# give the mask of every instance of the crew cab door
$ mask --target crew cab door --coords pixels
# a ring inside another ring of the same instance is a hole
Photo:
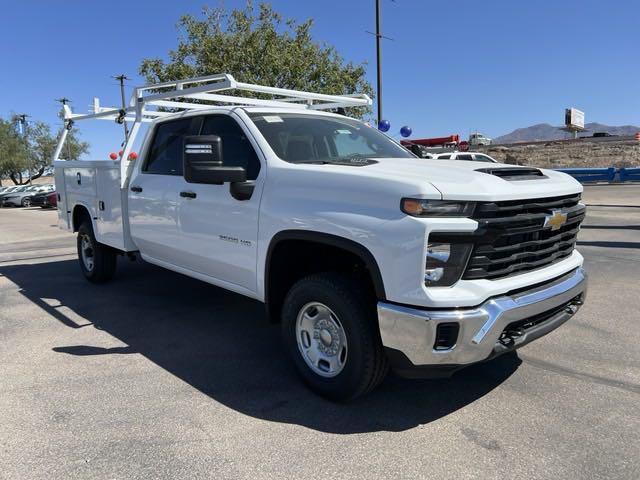
[[[178,201],[178,221],[183,248],[178,262],[191,270],[217,279],[219,283],[230,288],[234,286],[254,292],[257,290],[256,269],[259,204],[265,172],[257,153],[256,146],[242,123],[233,114],[219,113],[205,116],[200,135],[214,135],[220,137],[222,144],[222,162],[224,167],[244,167],[248,183],[233,185],[229,183],[217,184],[189,183],[182,177],[181,196]],[[245,195],[239,195],[237,189],[245,190]]]
[[[137,168],[130,182],[128,194],[129,219],[132,238],[144,257],[179,266],[180,257],[179,253],[184,247],[181,237],[178,214],[180,193],[184,186],[182,158],[183,140],[186,135],[198,134],[201,127],[202,117],[188,117],[159,123],[152,133],[151,143],[144,156],[142,164]]]

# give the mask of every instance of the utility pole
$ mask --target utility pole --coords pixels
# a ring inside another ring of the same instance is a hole
[[[121,106],[122,110],[126,110],[126,104],[124,86],[124,80],[131,80],[124,74],[111,77],[119,81],[120,86],[121,102]],[[123,122],[125,137],[125,143],[128,136],[128,127],[126,122],[123,118]]]
[[[31,116],[24,113],[18,114],[13,117],[21,126],[22,134],[26,149],[28,150],[27,135],[27,125],[28,127],[27,118]],[[28,182],[31,186],[31,177],[30,172],[31,174],[30,163],[27,170],[28,178]]]
[[[67,160],[72,160],[71,153],[71,140],[69,137],[66,142],[67,148]],[[63,98],[56,99],[55,101],[60,102],[63,106],[63,113],[64,111],[64,106],[71,102],[71,100],[65,97],[61,97]],[[68,127],[64,123],[64,112],[63,115],[63,128],[64,128]]]
[[[382,91],[381,50],[381,17],[380,0],[376,0],[376,55],[377,63],[376,61],[377,71],[377,124],[379,125],[383,118],[382,101]]]
[[[365,31],[368,33],[375,36],[376,40],[376,60],[377,80],[376,84],[377,106],[377,120],[378,126],[383,118],[382,83],[382,58],[381,43],[382,39],[392,40],[394,39],[384,36],[381,32],[381,0],[375,0],[376,16],[376,28],[375,32]],[[395,0],[390,1],[395,2]]]

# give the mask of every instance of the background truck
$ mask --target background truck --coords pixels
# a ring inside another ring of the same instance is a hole
[[[324,110],[368,106],[372,102],[365,95],[327,95],[245,84],[225,74],[136,88],[125,108],[102,107],[96,99],[93,113],[84,116],[65,109],[66,128],[85,119],[105,119],[131,123],[120,160],[54,161],[60,225],[76,233],[80,271],[90,282],[101,283],[113,278],[118,255],[138,255],[148,262],[264,302],[270,321],[281,323],[284,343],[304,381],[319,394],[338,400],[352,399],[371,390],[383,380],[389,367],[406,376],[446,376],[463,367],[511,351],[551,331],[574,315],[585,298],[586,282],[581,256],[573,247],[586,208],[580,201],[582,187],[572,177],[553,171],[469,161],[421,161],[387,136],[359,121]],[[150,125],[137,155],[130,155],[142,123]],[[65,129],[54,154],[56,159],[64,145]]]
[[[470,146],[491,145],[491,143],[492,139],[487,137],[480,133],[476,132],[469,134],[469,138],[468,143]]]

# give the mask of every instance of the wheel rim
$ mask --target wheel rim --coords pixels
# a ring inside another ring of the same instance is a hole
[[[339,319],[330,308],[320,302],[310,302],[302,307],[298,314],[296,324],[296,336],[298,348],[305,362],[314,373],[324,377],[336,377],[343,369],[347,360],[348,346],[345,332]]]
[[[81,258],[83,263],[85,267],[88,271],[92,271],[94,266],[94,251],[93,246],[89,235],[83,234],[80,239],[80,246]]]
[[[25,199],[24,199],[23,203],[25,207],[29,207],[31,203],[31,200],[27,198]]]

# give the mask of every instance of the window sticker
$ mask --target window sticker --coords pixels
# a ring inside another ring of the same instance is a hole
[[[346,129],[339,129],[335,131],[337,132],[335,133],[340,134],[345,134],[350,135],[352,132],[350,130]]]
[[[266,115],[262,117],[264,118],[264,120],[268,123],[276,123],[283,122],[282,118],[280,116],[274,115]]]

